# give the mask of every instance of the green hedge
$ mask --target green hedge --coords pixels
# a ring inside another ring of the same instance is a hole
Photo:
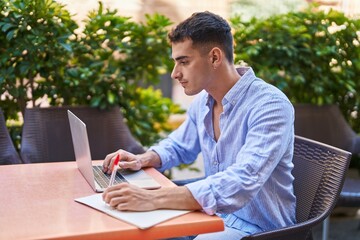
[[[325,104],[338,104],[347,120],[356,132],[360,133],[360,123],[359,118],[360,96],[357,92],[360,88],[360,20],[346,18],[344,14],[336,11],[324,12],[310,8],[305,11],[276,15],[266,19],[252,19],[248,22],[244,21],[238,16],[231,19],[234,30],[236,61],[240,63],[244,62],[252,66],[260,77],[281,89],[293,103],[308,103],[320,105]]]
[[[37,106],[38,100],[46,95],[52,105],[89,105],[94,107],[105,108],[117,105],[121,107],[133,133],[146,147],[160,139],[163,131],[169,131],[167,120],[170,114],[184,112],[169,99],[163,97],[159,91],[143,86],[156,85],[161,75],[171,71],[170,47],[166,36],[171,23],[167,17],[157,14],[147,17],[144,23],[133,22],[130,18],[119,16],[116,11],[104,9],[100,1],[99,8],[88,13],[84,29],[80,30],[78,25],[62,5],[52,0],[6,0],[0,2],[0,67],[1,105],[7,118],[16,118],[18,112],[23,111],[28,100]],[[356,114],[359,110],[360,96],[356,91],[360,88],[360,20],[349,19],[340,12],[332,11],[326,13],[309,8],[306,11],[275,15],[267,19],[253,19],[244,22],[239,16],[230,19],[234,30],[235,50],[235,60],[251,65],[259,76],[282,90],[293,103],[338,104],[348,121],[356,132],[360,133],[360,122]]]
[[[8,119],[17,119],[17,112],[23,112],[28,102],[32,102],[34,106],[38,106],[40,98],[47,97],[51,105],[88,105],[104,109],[116,105],[120,106],[131,130],[144,146],[148,146],[159,140],[162,133],[170,130],[167,122],[170,114],[183,112],[178,105],[174,104],[170,99],[163,97],[160,91],[146,86],[155,85],[159,82],[161,75],[167,73],[172,63],[170,57],[170,49],[167,39],[168,28],[171,24],[170,20],[164,16],[156,14],[146,17],[146,23],[137,23],[126,17],[119,16],[116,11],[104,9],[100,1],[98,9],[89,12],[82,31],[64,6],[52,0],[6,0],[0,2],[0,85],[1,107]]]

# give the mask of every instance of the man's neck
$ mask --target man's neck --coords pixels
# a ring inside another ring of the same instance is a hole
[[[235,66],[231,65],[233,66],[227,66],[217,70],[213,87],[210,89],[208,89],[208,93],[213,97],[216,103],[221,104],[222,104],[222,100],[223,98],[226,94],[235,84],[240,78],[239,74],[236,70]]]

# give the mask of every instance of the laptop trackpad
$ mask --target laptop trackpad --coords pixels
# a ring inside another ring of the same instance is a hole
[[[143,170],[136,171],[126,170],[122,170],[124,169],[120,170],[121,175],[131,184],[133,184],[139,187],[147,189],[156,189],[161,187],[162,186],[158,183]]]

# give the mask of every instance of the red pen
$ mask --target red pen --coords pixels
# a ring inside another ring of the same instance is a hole
[[[112,172],[109,183],[108,187],[112,186],[114,183],[116,175],[116,173],[119,167],[118,165],[120,158],[120,154],[117,154],[117,156],[115,160],[113,165]]]

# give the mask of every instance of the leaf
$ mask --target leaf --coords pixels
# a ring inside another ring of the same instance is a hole
[[[78,77],[78,70],[75,68],[70,68],[72,69],[68,69],[67,72],[69,75],[69,76],[74,77]]]
[[[1,28],[3,32],[7,32],[10,28],[12,28],[16,27],[16,25],[9,23],[5,23]]]
[[[72,51],[71,45],[63,43],[60,43],[60,44],[63,48],[69,52],[73,52]]]
[[[6,39],[9,41],[11,41],[12,40],[15,33],[15,30],[13,30],[9,31],[6,35]]]
[[[20,66],[20,72],[22,76],[28,75],[27,74],[29,70],[30,66],[31,65],[27,62],[22,62]]]
[[[107,94],[107,99],[110,104],[113,104],[115,102],[116,96],[114,93],[109,91]]]

